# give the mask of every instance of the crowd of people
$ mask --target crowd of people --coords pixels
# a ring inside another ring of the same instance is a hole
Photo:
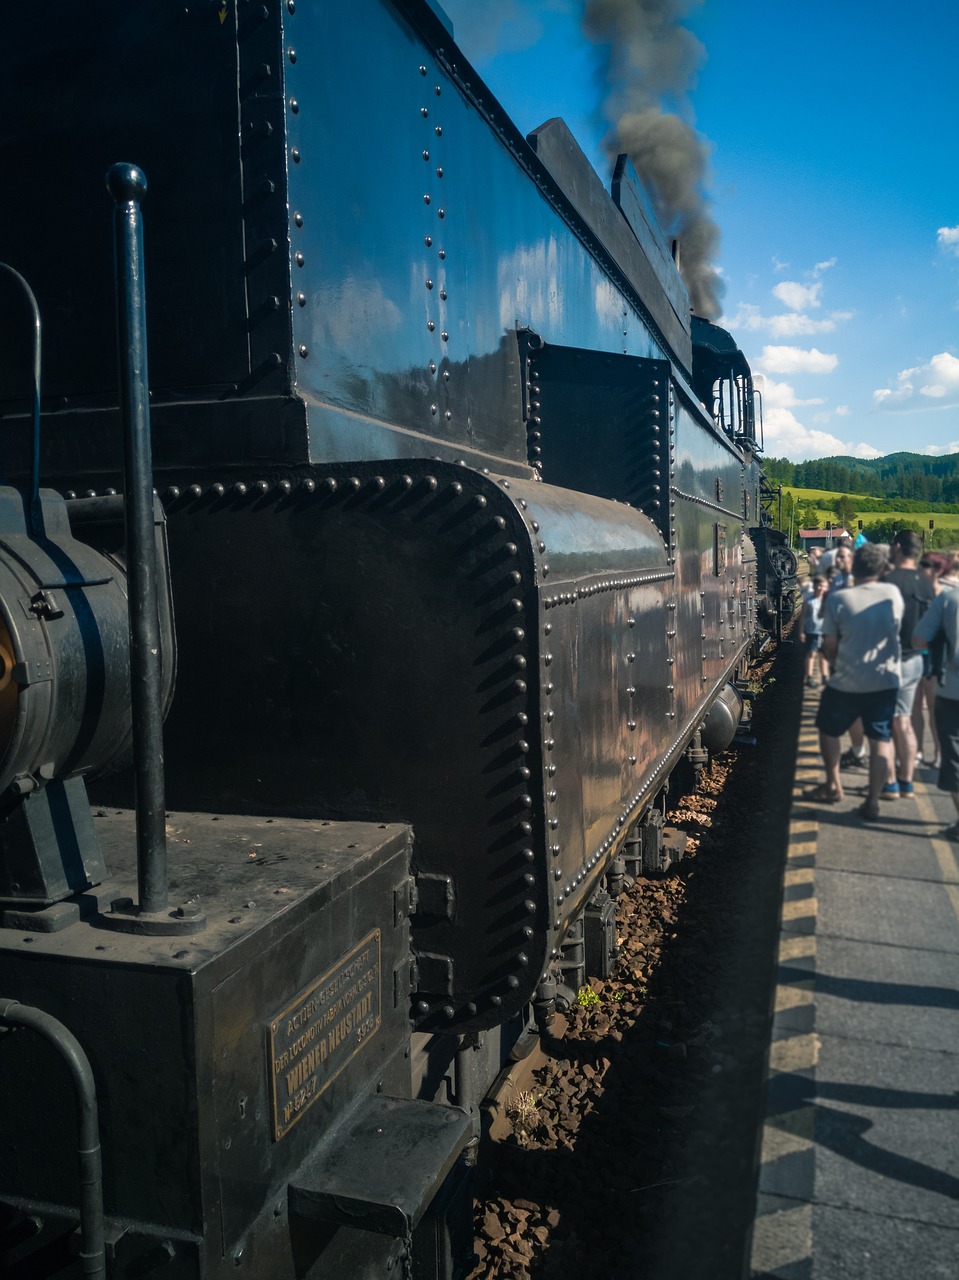
[[[809,577],[804,583],[799,635],[806,649],[805,677],[809,687],[823,686],[816,720],[826,781],[802,792],[805,799],[831,805],[844,799],[843,772],[858,769],[868,773],[859,815],[867,823],[880,818],[880,801],[913,796],[916,765],[924,760],[938,770],[938,787],[950,793],[958,819],[942,834],[959,843],[959,586],[959,555],[924,551],[919,535],[903,530],[890,545],[864,542],[856,548],[847,537],[829,551],[814,547],[809,553]],[[927,728],[933,754],[923,755]],[[849,735],[849,747],[842,751],[843,736]]]

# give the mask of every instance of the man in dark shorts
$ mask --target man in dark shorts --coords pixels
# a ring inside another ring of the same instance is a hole
[[[879,796],[895,762],[891,736],[900,676],[900,626],[904,610],[902,594],[897,587],[879,580],[887,562],[883,550],[866,542],[855,551],[853,573],[856,585],[828,595],[823,618],[823,651],[832,673],[821,699],[816,721],[826,773],[826,782],[803,793],[803,798],[821,803],[835,803],[843,798],[840,770],[841,736],[860,717],[870,744],[868,796],[858,812],[866,822],[879,818]]]
[[[957,822],[946,828],[941,835],[959,843],[959,662],[959,590],[947,590],[937,596],[930,607],[918,622],[912,641],[914,647],[926,648],[939,636],[943,636],[945,653],[940,684],[936,691],[934,710],[941,755],[938,788],[950,793],[957,815]]]

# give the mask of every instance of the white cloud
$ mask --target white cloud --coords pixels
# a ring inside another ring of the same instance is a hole
[[[919,396],[938,402],[934,407],[950,407],[959,403],[959,359],[947,352],[941,352],[931,358],[927,364],[903,370],[898,374],[895,388],[880,388],[873,392],[874,404],[881,408],[895,408],[906,404],[915,409],[921,402],[911,403]]]
[[[766,453],[771,456],[784,456],[796,462],[820,457],[849,456],[868,458],[884,456],[881,451],[865,443],[853,444],[819,428],[806,426],[789,410],[774,410],[764,417],[764,441]]]
[[[814,320],[810,317],[799,313],[770,317],[768,325],[771,336],[775,338],[783,337],[806,336],[834,331],[838,323],[851,319],[853,312],[834,312],[829,316],[820,320]]]
[[[782,456],[794,461],[801,461],[820,457],[849,456],[872,458],[884,456],[882,451],[864,442],[852,443],[816,427],[809,427],[802,423],[791,410],[777,408],[764,415],[764,436],[765,452],[771,456]]]
[[[801,398],[797,396],[793,386],[789,383],[777,381],[769,377],[760,375],[759,386],[763,396],[764,407],[769,406],[776,408],[789,409],[799,407],[817,406],[826,403],[822,397]]]
[[[794,281],[782,281],[771,290],[774,296],[793,311],[801,311],[806,308],[818,308],[821,304],[822,283],[817,281],[808,287]]]
[[[764,417],[764,443],[766,453],[771,456],[786,457],[793,461],[803,461],[811,458],[835,456],[847,452],[845,445],[836,437],[826,432],[805,426],[789,410],[777,410]]]
[[[817,263],[807,277],[812,283],[802,283],[798,281],[783,281],[772,287],[771,294],[788,309],[784,314],[766,315],[754,304],[741,303],[734,315],[724,318],[721,322],[726,328],[768,332],[772,339],[804,337],[833,332],[838,325],[852,319],[855,312],[835,310],[823,316],[811,317],[806,311],[819,309],[822,305],[823,283],[818,277],[834,265],[838,259],[834,258]],[[774,259],[777,270],[789,266]]]
[[[735,314],[721,319],[719,323],[724,327],[733,330],[739,329],[753,332],[765,330],[774,338],[805,336],[834,331],[840,323],[851,320],[855,313],[850,311],[836,311],[818,320],[800,313],[788,313],[771,316],[764,315],[758,306],[751,304],[741,304]]]
[[[796,414],[795,410],[825,404],[821,398],[803,399],[797,396],[792,384],[762,377],[764,438],[765,451],[772,456],[786,456],[795,461],[838,455],[850,455],[860,457],[880,457],[882,452],[865,443],[853,444],[815,426],[809,426]],[[813,415],[812,423],[825,422],[831,417],[827,410]]]
[[[813,421],[825,424],[832,420],[833,417],[846,417],[850,415],[851,411],[848,405],[840,405],[829,409],[824,410],[814,415]]]
[[[946,251],[959,256],[959,225],[952,227],[942,227],[938,229],[937,236],[939,246]]]
[[[832,373],[839,363],[838,356],[822,352],[815,348],[807,349],[791,346],[766,345],[757,363],[762,369],[774,373],[790,374],[797,373]]]
[[[819,277],[836,264],[837,258],[833,258],[816,263],[812,271],[807,273],[813,283],[805,285],[796,281],[782,281],[773,288],[772,293],[780,301],[792,310],[798,312],[808,308],[814,309],[820,307],[823,285]]]
[[[955,453],[959,453],[959,441],[955,441],[942,445],[928,445],[921,448],[918,452],[925,455],[934,456],[942,456]]]

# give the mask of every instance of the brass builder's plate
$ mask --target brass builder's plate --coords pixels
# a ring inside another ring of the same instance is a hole
[[[297,995],[284,1011],[271,1020],[269,1048],[274,1140],[280,1140],[305,1113],[357,1053],[367,1044],[381,1025],[381,932],[376,928],[346,954],[330,970]]]

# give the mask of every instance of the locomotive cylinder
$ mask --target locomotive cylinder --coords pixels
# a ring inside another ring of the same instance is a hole
[[[41,492],[45,539],[40,543],[27,537],[22,494],[9,488],[0,490],[0,743],[0,794],[6,804],[57,778],[94,774],[122,758],[130,741],[130,715],[127,608],[123,570],[72,537],[65,504],[56,494]]]

